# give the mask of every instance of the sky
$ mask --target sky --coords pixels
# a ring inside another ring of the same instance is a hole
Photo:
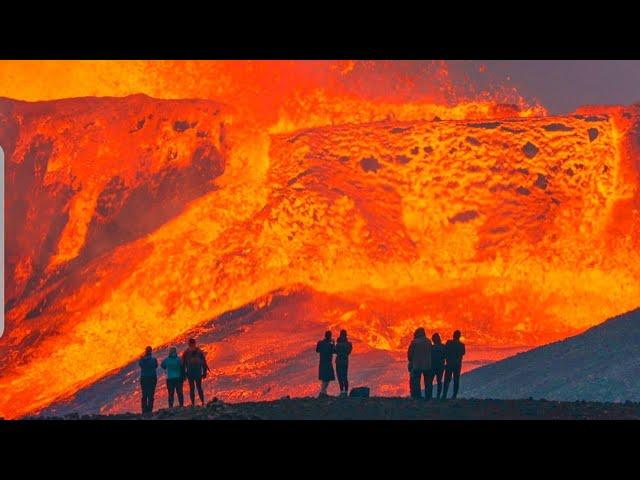
[[[497,81],[507,81],[518,89],[525,98],[534,98],[540,101],[552,115],[570,113],[580,106],[590,104],[628,104],[640,102],[640,60],[476,60],[468,62],[458,62],[458,67],[468,71],[469,76],[473,79],[482,82],[485,75],[478,71],[481,64],[485,65],[493,78]]]

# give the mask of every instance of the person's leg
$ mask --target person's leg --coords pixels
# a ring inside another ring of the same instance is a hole
[[[443,390],[442,399],[446,399],[449,385],[450,381],[451,381],[452,371],[448,366],[445,370],[444,379],[444,385]]]
[[[344,382],[343,380],[344,386],[344,390],[345,394],[348,394],[349,387],[348,374],[348,365],[344,367]]]
[[[149,392],[149,397],[148,410],[150,414],[153,410],[155,392],[157,384],[157,377],[151,377],[150,381]]]
[[[336,371],[338,379],[340,391],[341,393],[346,390],[345,389],[346,375],[345,368],[342,366],[337,366]]]
[[[174,390],[175,388],[173,384],[173,380],[171,379],[167,379],[166,382],[167,391],[167,395],[168,407],[171,408],[173,407],[174,394]]]
[[[177,379],[176,382],[176,390],[179,404],[180,408],[184,406],[184,399],[183,388],[184,380],[182,379]]]
[[[195,380],[198,392],[199,397],[202,405],[204,405],[205,401],[204,392],[203,393],[202,382],[202,377],[200,377]]]
[[[147,409],[147,387],[146,380],[145,376],[140,378],[141,392],[141,410],[143,414],[146,413]]]
[[[409,371],[409,383],[410,397],[413,398],[415,397],[415,385],[412,371]]]
[[[441,399],[442,390],[442,386],[443,376],[444,372],[443,369],[438,369],[435,375],[436,376],[437,388],[437,399]]]
[[[327,390],[329,383],[328,381],[321,381],[321,385],[320,396],[324,396],[327,395]]]
[[[193,378],[189,377],[188,379],[190,392],[189,393],[192,407],[193,406],[195,405],[195,383]]]
[[[152,413],[152,398],[153,392],[152,388],[154,388],[153,379],[152,377],[145,377],[143,386],[144,394],[144,413]]]
[[[434,371],[435,370],[431,369],[427,371],[427,375],[425,379],[426,386],[425,393],[425,397],[427,400],[431,400],[433,395],[433,383]]]
[[[429,399],[428,395],[430,390],[429,386],[430,374],[429,370],[423,370],[422,375],[424,379],[424,396],[425,400]]]
[[[460,377],[461,369],[461,365],[456,367],[453,373],[453,394],[452,398],[454,399],[457,398],[457,393],[458,395]]]
[[[411,374],[411,382],[412,398],[420,398],[421,396],[420,379],[420,372],[418,371],[412,371]]]

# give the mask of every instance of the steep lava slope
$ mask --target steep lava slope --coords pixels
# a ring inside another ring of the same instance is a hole
[[[6,295],[9,308],[22,298],[63,273],[84,264],[103,253],[147,234],[180,212],[186,203],[212,189],[212,180],[225,170],[221,150],[224,118],[221,105],[208,101],[174,101],[158,102],[142,95],[115,101],[109,98],[87,98],[31,103],[0,99],[0,141],[6,154],[6,181],[8,186],[5,205],[6,221],[9,228],[6,245],[7,269]]]
[[[216,370],[209,386],[233,398],[261,398],[313,388],[313,343],[327,326],[348,328],[364,355],[359,370],[366,370],[375,357],[378,370],[359,376],[385,394],[403,391],[406,383],[403,354],[413,329],[422,323],[447,335],[452,328],[461,326],[470,347],[522,347],[557,340],[636,306],[640,294],[640,262],[638,258],[638,108],[614,108],[570,117],[490,120],[387,122],[315,128],[272,137],[266,179],[244,183],[242,171],[226,170],[216,189],[210,186],[172,218],[162,218],[162,225],[130,236],[82,262],[24,292],[15,305],[8,305],[6,335],[1,341],[0,414],[14,416],[66,399],[107,374],[116,374],[119,386],[135,372],[128,365],[147,344],[162,346],[179,341],[194,327],[205,342]],[[250,326],[219,335],[215,319],[239,307],[270,298],[284,288],[287,292],[280,309],[256,308]],[[114,390],[95,389],[102,398],[95,406],[116,411],[134,404],[131,388],[111,386]],[[178,121],[202,122],[214,112]],[[208,140],[191,127],[192,142]],[[19,136],[26,145],[36,140]],[[172,197],[163,190],[156,198]]]
[[[578,400],[597,401],[640,401],[640,309],[609,320],[588,330],[582,334],[528,351],[476,370],[463,376],[464,396],[475,398],[529,398],[574,401]]]

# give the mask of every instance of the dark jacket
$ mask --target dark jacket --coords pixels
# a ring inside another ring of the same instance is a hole
[[[433,344],[431,352],[431,364],[432,362],[431,368],[436,371],[442,371],[444,368],[445,359],[444,352],[444,344]]]
[[[330,381],[335,380],[335,375],[332,358],[335,351],[335,346],[331,341],[324,339],[317,343],[316,352],[320,354],[319,365],[319,380],[324,381]]]
[[[409,347],[407,356],[413,371],[425,371],[431,369],[431,352],[432,344],[430,340],[425,337],[418,337],[413,339]]]
[[[206,371],[210,369],[207,364],[204,352],[199,348],[197,347],[193,349],[186,348],[188,349],[183,352],[182,358],[182,362],[185,373],[188,378],[200,378],[206,376]]]
[[[352,343],[347,340],[341,341],[339,338],[335,346],[336,360],[335,358],[336,368],[348,367],[348,360],[349,356],[352,351]]]
[[[465,344],[458,340],[452,339],[447,341],[444,351],[446,360],[447,366],[457,367],[461,366],[462,358],[465,354]]]
[[[157,373],[156,371],[158,367],[158,363],[155,357],[151,355],[146,355],[139,360],[140,372],[141,377],[157,377]]]

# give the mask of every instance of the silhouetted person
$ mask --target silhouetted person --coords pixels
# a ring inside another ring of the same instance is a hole
[[[157,371],[158,363],[156,359],[152,354],[152,347],[146,347],[144,357],[143,355],[139,361],[140,371],[140,381],[142,393],[141,402],[141,409],[143,414],[150,413],[153,411],[154,396],[157,383]]]
[[[453,333],[453,339],[447,341],[444,349],[446,364],[445,368],[444,387],[442,398],[446,400],[449,384],[453,375],[453,383],[454,381],[452,399],[456,398],[458,393],[460,376],[462,362],[462,358],[465,354],[465,345],[460,341],[461,333],[458,329]]]
[[[196,339],[190,338],[188,344],[188,348],[183,352],[182,361],[185,374],[189,384],[191,405],[195,406],[195,388],[197,387],[198,394],[202,405],[205,403],[204,393],[202,387],[202,379],[206,377],[209,368],[207,364],[204,352],[196,346]]]
[[[424,376],[425,390],[428,394],[428,383],[430,379],[431,359],[431,342],[426,336],[424,328],[420,327],[414,332],[414,338],[409,347],[407,356],[408,360],[411,364],[411,375],[413,383],[412,394],[414,398],[421,398],[421,380]]]
[[[335,345],[336,360],[335,360],[336,372],[340,388],[340,396],[346,396],[348,393],[349,382],[348,381],[348,360],[352,350],[352,343],[348,341],[346,330],[342,330]]]
[[[320,354],[319,365],[319,379],[321,383],[321,388],[319,396],[323,397],[327,396],[327,389],[330,381],[336,380],[333,365],[333,355],[335,352],[335,344],[332,340],[330,331],[327,331],[323,340],[322,340],[317,343],[316,352]]]
[[[436,398],[440,399],[442,392],[442,388],[445,359],[444,354],[444,346],[438,333],[434,333],[432,336],[432,340],[433,344],[431,352],[431,374],[429,382],[429,398],[432,398],[433,390],[433,380],[435,376],[437,384],[437,394]]]
[[[172,408],[174,403],[174,395],[177,393],[178,400],[180,408],[184,406],[183,386],[184,378],[184,370],[181,359],[178,357],[176,348],[172,347],[169,352],[169,356],[162,361],[161,366],[166,371],[167,377],[166,383],[168,392],[168,404],[169,408]]]

